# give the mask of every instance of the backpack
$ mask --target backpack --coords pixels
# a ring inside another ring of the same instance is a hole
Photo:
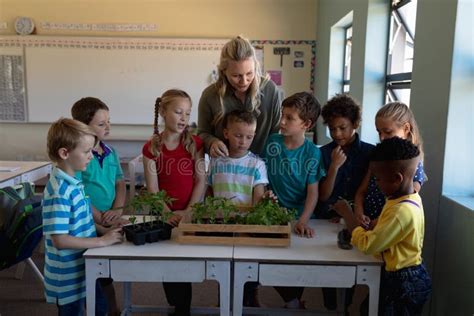
[[[3,249],[0,253],[0,270],[7,268],[30,257],[40,241],[43,235],[42,226],[42,195],[34,195],[34,186],[27,182],[15,187],[8,187],[0,189],[0,213],[2,213],[2,222],[0,228],[0,249]]]

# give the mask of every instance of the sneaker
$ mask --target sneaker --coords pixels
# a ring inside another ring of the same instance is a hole
[[[353,247],[351,244],[351,235],[347,229],[342,229],[338,234],[338,244],[339,248],[346,250],[349,250],[353,248]]]

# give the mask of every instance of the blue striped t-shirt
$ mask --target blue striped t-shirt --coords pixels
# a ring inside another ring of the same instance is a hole
[[[83,186],[79,180],[69,175],[55,166],[52,171],[44,192],[43,203],[43,230],[45,237],[45,264],[44,271],[45,293],[47,302],[62,305],[68,304],[86,297],[85,278],[85,265],[83,254],[86,249],[58,249],[53,246],[51,235],[60,234],[67,234],[71,236],[85,238],[96,237],[96,231],[89,202],[84,193]]]

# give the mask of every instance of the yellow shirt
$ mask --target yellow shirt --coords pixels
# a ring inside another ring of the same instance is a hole
[[[404,268],[421,264],[422,260],[421,256],[424,233],[424,216],[422,202],[418,193],[407,195],[393,200],[387,199],[380,216],[377,224],[373,230],[366,231],[361,227],[355,228],[352,234],[352,238],[351,243],[364,253],[378,256],[382,255],[385,265],[386,271],[396,271]]]

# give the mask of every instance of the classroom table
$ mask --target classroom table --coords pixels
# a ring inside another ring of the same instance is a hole
[[[231,286],[231,263],[233,251],[233,246],[186,245],[176,243],[176,230],[174,230],[170,240],[137,246],[127,241],[120,244],[107,247],[90,249],[84,253],[86,269],[87,309],[87,315],[94,315],[95,299],[95,286],[97,278],[111,277],[115,281],[124,282],[124,315],[131,312],[162,311],[164,308],[154,307],[135,306],[131,304],[130,293],[131,286],[130,282],[202,282],[206,280],[216,280],[219,284],[220,316],[230,316]]]
[[[47,176],[51,171],[51,162],[43,161],[0,161],[0,188],[9,186],[13,186],[23,182],[34,182],[42,178]]]
[[[325,220],[311,220],[310,225],[315,231],[315,236],[311,238],[299,237],[293,233],[290,248],[235,246],[233,255],[234,269],[233,282],[234,286],[233,299],[233,316],[242,316],[243,291],[245,282],[255,281],[265,286],[289,286],[349,288],[356,284],[364,284],[368,286],[370,295],[369,308],[369,315],[377,315],[379,292],[380,277],[382,261],[366,255],[355,249],[343,250],[337,247],[337,233],[342,229],[342,225],[329,222]]]

